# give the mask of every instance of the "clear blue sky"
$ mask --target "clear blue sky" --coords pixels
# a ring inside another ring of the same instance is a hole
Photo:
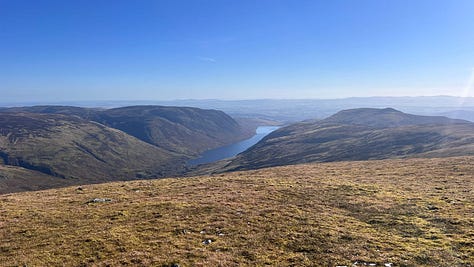
[[[384,95],[472,95],[474,59],[474,0],[330,0],[325,1],[269,0],[192,0],[146,1],[66,0],[48,1],[0,0],[0,101],[22,101],[186,99],[319,98]]]

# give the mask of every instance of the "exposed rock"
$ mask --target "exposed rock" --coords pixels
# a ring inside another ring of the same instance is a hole
[[[362,261],[355,261],[352,266],[377,266],[377,263],[368,262]]]
[[[95,198],[90,200],[86,203],[99,203],[110,202],[113,200],[109,198]]]

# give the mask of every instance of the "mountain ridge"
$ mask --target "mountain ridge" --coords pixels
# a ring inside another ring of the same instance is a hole
[[[392,108],[374,109],[376,108],[360,108],[356,109],[342,110],[320,122],[333,122],[341,124],[358,124],[380,128],[405,126],[412,125],[443,124],[470,123],[469,121],[458,119],[453,119],[442,116],[428,116],[408,114]]]
[[[248,150],[231,159],[215,164],[215,170],[219,171],[243,170],[299,163],[381,159],[411,157],[436,157],[474,155],[474,123],[466,121],[446,118],[414,115],[408,114],[392,109],[353,109],[340,112],[324,120],[300,122],[274,131]],[[203,169],[209,170],[209,165]]]
[[[222,111],[209,109],[202,109],[191,107],[181,107],[145,105],[141,106],[131,106],[108,109],[98,108],[88,108],[69,106],[40,106],[5,108],[0,112],[15,113],[23,112],[53,114],[73,115],[88,120],[98,122],[107,126],[121,130],[143,141],[174,152],[186,154],[191,157],[197,155],[203,151],[225,145],[242,140],[253,135],[254,127],[241,125]]]

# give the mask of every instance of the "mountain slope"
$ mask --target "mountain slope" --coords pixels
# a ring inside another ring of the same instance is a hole
[[[378,159],[408,157],[432,157],[474,155],[474,123],[440,117],[419,116],[407,114],[391,109],[355,109],[340,112],[324,120],[298,123],[280,129],[272,133],[250,149],[240,154],[233,159],[224,167],[217,167],[226,170],[240,170],[309,162],[319,162]]]
[[[46,174],[39,171],[36,171],[17,166],[3,165],[0,161],[0,194],[4,194],[14,192],[49,189],[49,188],[62,187],[78,184],[78,180],[70,179],[63,179]],[[82,181],[86,182],[86,178]]]
[[[36,192],[25,192],[0,196],[0,262],[6,266],[172,266],[256,266],[369,266],[370,262],[378,266],[471,266],[474,261],[473,228],[474,179],[473,156],[460,158],[416,159],[325,163],[289,166],[184,179],[168,179],[109,183]]]
[[[469,121],[474,122],[474,110],[452,110],[454,111],[449,111],[441,113],[440,115],[452,118],[468,120]]]
[[[38,106],[13,107],[8,108],[0,109],[0,112],[17,113],[35,113],[50,114],[54,114],[71,115],[78,116],[85,119],[89,119],[105,109],[97,108],[87,108],[71,106],[49,105],[42,105]]]
[[[253,134],[250,129],[244,129],[234,120],[223,112],[215,110],[206,110],[188,107],[141,106],[131,106],[106,110],[95,115],[92,120],[96,121],[114,128],[119,129],[144,141],[170,151],[191,155],[195,155],[206,150],[241,140]]]
[[[325,123],[334,123],[352,125],[362,125],[379,128],[398,127],[402,126],[417,125],[440,124],[445,124],[466,123],[467,121],[456,119],[452,119],[441,116],[423,116],[404,113],[392,108],[379,109],[369,108],[361,108],[355,109],[343,110],[335,114],[324,120]]]
[[[31,107],[21,107],[4,109],[3,112],[17,113],[21,112],[54,114],[75,115],[87,120],[95,121],[107,126],[118,129],[141,140],[172,152],[180,153],[192,157],[206,150],[236,142],[249,137],[254,134],[254,128],[242,126],[224,112],[216,110],[206,110],[197,108],[185,107],[145,106],[133,106],[109,109],[98,109],[64,106],[35,106]]]
[[[22,113],[18,114],[4,113],[0,115],[0,157],[4,165],[17,166],[41,172],[48,175],[80,182],[93,182],[142,178],[149,177],[158,177],[178,173],[184,162],[183,157],[139,140],[121,131],[93,122],[88,121],[75,116]]]

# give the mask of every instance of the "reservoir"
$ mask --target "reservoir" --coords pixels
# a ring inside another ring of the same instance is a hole
[[[189,165],[193,166],[201,164],[209,163],[232,157],[246,150],[258,142],[262,139],[267,135],[280,127],[276,126],[259,126],[256,130],[256,134],[252,137],[248,139],[232,144],[224,146],[209,150],[205,152],[198,158],[188,161]]]

